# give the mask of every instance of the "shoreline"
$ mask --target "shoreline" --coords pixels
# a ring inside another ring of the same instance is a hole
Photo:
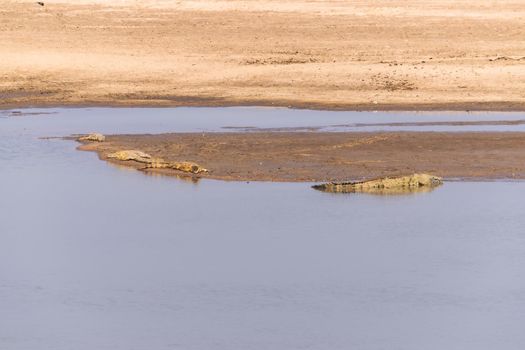
[[[287,102],[281,103],[253,101],[242,102],[206,103],[175,103],[160,101],[154,103],[150,103],[123,101],[114,101],[108,104],[106,101],[82,103],[56,103],[52,102],[48,103],[38,103],[26,102],[18,104],[4,104],[0,100],[0,110],[6,111],[10,110],[23,109],[76,108],[180,108],[188,107],[201,108],[229,108],[242,107],[265,108],[283,108],[301,110],[332,111],[337,112],[463,112],[467,113],[486,112],[525,112],[525,102],[483,102],[461,103],[440,103],[430,104],[426,103],[420,104],[409,103],[405,104],[367,104],[361,103],[357,104],[325,103],[297,103]]]
[[[79,150],[96,152],[100,159],[126,168],[143,169],[145,164],[132,161],[116,161],[107,158],[108,153],[124,150],[140,150],[154,157],[173,162],[191,161],[211,171],[206,174],[193,175],[170,169],[147,169],[148,173],[172,176],[235,181],[310,182],[334,182],[362,180],[390,176],[400,176],[415,173],[427,173],[452,180],[525,180],[525,133],[519,132],[299,132],[242,132],[234,133],[214,132],[210,133],[178,133],[147,135],[108,135],[105,142],[81,142]]]

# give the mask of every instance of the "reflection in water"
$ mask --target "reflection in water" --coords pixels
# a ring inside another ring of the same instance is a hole
[[[164,178],[170,178],[180,180],[180,181],[194,184],[198,184],[201,179],[200,177],[195,175],[189,174],[179,173],[181,174],[175,174],[172,170],[156,169],[143,168],[138,170],[142,171],[141,172],[149,176]]]
[[[393,195],[395,196],[400,195],[411,195],[423,193],[429,193],[435,190],[438,186],[428,187],[430,186],[415,187],[393,188],[370,188],[366,190],[359,190],[353,189],[339,190],[339,191],[329,187],[315,185],[311,187],[322,192],[337,194],[338,193],[361,193],[375,195],[380,195],[384,196]]]
[[[135,173],[135,172],[140,171],[141,173],[151,177],[165,178],[169,178],[187,183],[198,184],[201,179],[200,177],[195,175],[182,173],[176,174],[172,171],[164,169],[159,169],[143,168],[137,169],[133,167],[121,164],[114,162],[103,162],[107,164],[112,167],[123,171]]]
[[[138,169],[135,168],[127,165],[124,165],[120,163],[108,161],[105,162],[105,163],[112,167],[123,171],[132,172],[136,172]],[[145,171],[144,171],[145,173],[147,172]]]

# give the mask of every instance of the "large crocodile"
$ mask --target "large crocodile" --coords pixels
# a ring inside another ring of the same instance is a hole
[[[206,172],[208,172],[208,170],[195,163],[186,161],[178,162],[172,162],[166,161],[160,158],[152,158],[150,162],[147,162],[143,169],[162,169],[164,168],[177,170],[185,172],[188,172],[196,174]]]
[[[144,168],[141,169],[171,169],[196,174],[208,172],[208,170],[195,163],[186,161],[178,162],[173,162],[158,158],[154,158],[150,155],[144,152],[137,150],[122,150],[107,155],[107,158],[123,161],[134,161],[145,164]]]
[[[118,151],[107,155],[107,158],[114,159],[122,161],[134,161],[142,163],[152,163],[152,156],[144,152],[137,150],[121,150],[123,151]]]
[[[442,179],[436,176],[425,174],[413,174],[413,175],[394,177],[385,177],[366,181],[356,182],[330,183],[312,186],[315,189],[327,192],[340,193],[346,193],[363,192],[381,194],[398,194],[410,192],[429,190],[442,184]]]

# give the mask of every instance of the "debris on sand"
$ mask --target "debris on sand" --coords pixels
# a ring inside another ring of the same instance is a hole
[[[123,161],[135,161],[146,165],[140,170],[155,169],[171,169],[196,174],[208,172],[209,171],[196,163],[184,161],[180,162],[175,162],[167,161],[161,158],[153,158],[148,154],[138,150],[124,150],[108,154],[107,158]]]
[[[525,56],[519,57],[501,56],[497,56],[499,57],[489,59],[490,62],[499,61],[503,60],[504,61],[518,61],[525,60]]]
[[[337,193],[351,193],[360,192],[380,194],[399,194],[429,190],[442,184],[443,182],[442,178],[436,176],[425,174],[413,174],[413,175],[394,177],[387,177],[359,182],[334,183],[330,183],[312,186],[313,188],[321,191]]]
[[[36,2],[38,5],[43,6],[45,5],[44,2]]]
[[[106,139],[106,138],[103,134],[97,133],[91,133],[91,134],[83,136],[78,138],[79,141],[100,142],[104,142]]]

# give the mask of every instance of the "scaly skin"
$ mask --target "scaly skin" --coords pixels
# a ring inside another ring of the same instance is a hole
[[[146,163],[146,164],[150,163],[152,159],[150,155],[141,151],[137,150],[121,150],[123,151],[118,151],[107,155],[108,158],[123,161],[129,161],[131,160],[142,163]]]
[[[197,174],[201,173],[208,172],[208,170],[195,163],[191,162],[169,162],[164,160],[160,158],[155,158],[145,165],[144,169],[171,169]]]
[[[105,137],[105,136],[99,133],[91,133],[93,134],[86,135],[78,138],[78,141],[99,142],[104,142],[106,138]]]
[[[171,167],[173,169],[185,172],[188,172],[196,174],[208,172],[208,170],[195,163],[189,162],[173,162]]]
[[[388,177],[360,182],[336,183],[331,183],[313,186],[313,188],[321,191],[337,193],[347,193],[362,192],[380,194],[398,194],[423,191],[429,190],[442,184],[442,179],[436,176],[425,174],[413,174],[413,175],[397,177]]]
[[[122,161],[134,161],[145,164],[145,167],[142,169],[172,169],[190,173],[197,174],[201,173],[208,172],[208,170],[195,163],[191,162],[170,162],[160,158],[153,158],[148,154],[141,151],[135,150],[124,150],[108,154],[107,157],[111,159],[116,159]]]

